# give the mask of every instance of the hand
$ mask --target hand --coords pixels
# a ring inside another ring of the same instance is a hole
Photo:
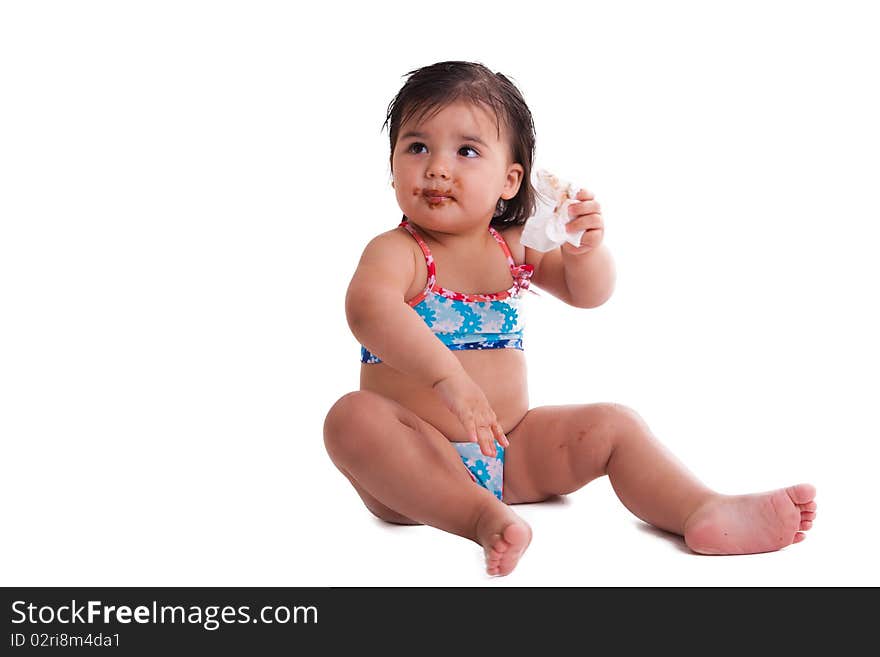
[[[433,388],[439,394],[445,405],[459,420],[464,428],[470,442],[479,442],[482,455],[496,457],[495,440],[505,448],[510,444],[498,422],[496,416],[482,390],[467,373],[463,370],[435,383]]]
[[[576,199],[581,202],[570,205],[568,209],[570,220],[566,225],[567,232],[574,233],[583,230],[587,231],[582,235],[579,247],[575,247],[568,243],[563,243],[562,248],[573,254],[581,254],[586,253],[596,248],[601,244],[604,234],[604,224],[599,203],[595,201],[594,196],[591,192],[582,189],[577,192]]]

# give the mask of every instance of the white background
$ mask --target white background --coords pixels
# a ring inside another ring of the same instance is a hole
[[[447,1],[443,3],[95,2],[6,2],[0,8],[0,527],[0,583],[7,585],[253,585],[257,586],[398,585],[878,585],[875,483],[878,457],[878,260],[880,105],[877,98],[878,22],[857,2],[651,3],[486,3]],[[690,555],[681,541],[648,528],[622,507],[604,478],[556,503],[516,507],[534,529],[534,541],[513,576],[486,578],[478,545],[428,527],[393,527],[374,519],[324,452],[321,423],[334,400],[358,386],[358,346],[344,322],[344,292],[365,243],[401,218],[390,185],[385,111],[407,71],[448,58],[479,61],[517,82],[536,118],[539,164],[596,192],[619,273],[615,296],[598,310],[575,310],[546,295],[531,299],[527,348],[532,405],[616,401],[638,410],[664,442],[708,484],[725,493],[760,491],[807,480],[819,487],[817,523],[805,542],[772,554],[719,558]]]

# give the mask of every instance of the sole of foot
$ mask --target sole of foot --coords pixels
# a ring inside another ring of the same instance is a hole
[[[811,528],[816,515],[815,488],[808,483],[762,493],[745,495],[721,496],[706,503],[694,512],[685,524],[684,539],[690,549],[700,554],[721,555],[750,554],[776,551],[805,539],[805,531]]]

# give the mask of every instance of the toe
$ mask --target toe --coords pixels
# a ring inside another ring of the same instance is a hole
[[[505,552],[509,549],[509,544],[505,541],[503,539],[499,539],[496,543],[493,544],[492,549],[500,555]]]
[[[805,520],[800,523],[799,529],[802,530],[809,530],[812,526],[813,522],[809,520]]]
[[[806,536],[804,533],[800,532],[796,532],[794,536],[793,543],[798,543],[804,540]]]
[[[799,505],[802,511],[810,512],[814,512],[818,509],[816,503],[813,501],[806,504]]]
[[[815,487],[810,484],[805,483],[792,486],[787,488],[786,491],[793,502],[798,505],[802,505],[812,502],[816,492]]]
[[[802,512],[801,515],[801,519],[804,521],[812,521],[815,519],[816,513],[814,512]]]

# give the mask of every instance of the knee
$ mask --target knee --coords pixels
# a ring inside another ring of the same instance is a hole
[[[336,458],[355,448],[363,442],[356,439],[362,434],[365,423],[376,410],[376,395],[367,391],[355,391],[346,394],[336,401],[326,415],[323,427],[323,432],[325,447],[332,458]]]
[[[645,422],[637,412],[626,406],[615,403],[600,403],[591,406],[591,413],[581,434],[588,434],[595,438],[584,449],[592,450],[591,461],[602,463],[601,472],[607,475],[612,458],[622,449],[627,450],[629,446],[640,444],[650,439],[650,433]]]
[[[600,422],[607,434],[614,437],[617,441],[643,435],[648,431],[646,423],[636,411],[624,405],[615,403],[602,403],[597,405]]]

